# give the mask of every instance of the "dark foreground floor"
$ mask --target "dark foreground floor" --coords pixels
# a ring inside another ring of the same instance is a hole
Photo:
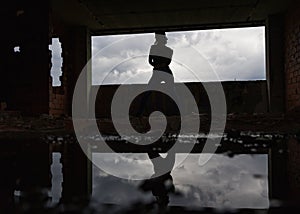
[[[68,118],[52,118],[46,115],[34,118],[23,117],[17,113],[6,113],[0,114],[0,168],[1,172],[0,181],[0,213],[84,213],[88,214],[101,213],[237,213],[300,213],[298,198],[299,194],[299,171],[300,157],[299,140],[300,126],[297,117],[281,115],[248,115],[244,114],[234,115],[228,115],[225,134],[221,136],[222,140],[216,152],[232,157],[238,154],[263,154],[268,155],[269,165],[269,174],[272,178],[269,184],[272,188],[272,194],[280,199],[275,200],[270,197],[270,207],[262,209],[249,208],[238,209],[216,208],[167,205],[159,202],[154,197],[146,202],[142,200],[127,204],[121,203],[100,203],[90,197],[92,185],[91,180],[91,171],[88,160],[82,153],[72,130],[72,121]],[[61,161],[63,177],[61,199],[58,203],[53,203],[48,191],[51,186],[51,167],[53,160],[51,155],[55,152],[61,154]],[[136,147],[130,147],[122,141],[112,140],[110,146],[118,152],[146,152],[149,148],[140,150]],[[107,119],[100,119],[99,124],[106,136],[113,136],[114,132],[111,121]],[[198,142],[191,152],[196,154],[202,152],[202,141],[206,136],[196,136]],[[204,132],[209,126],[209,118],[201,114]],[[139,124],[140,120],[133,118],[133,123]],[[124,194],[123,190],[119,190],[116,194]],[[193,115],[188,120],[193,124]],[[184,142],[180,148],[184,150]],[[104,190],[103,195],[108,194]],[[127,192],[128,197],[132,196]],[[288,195],[291,191],[294,194]]]

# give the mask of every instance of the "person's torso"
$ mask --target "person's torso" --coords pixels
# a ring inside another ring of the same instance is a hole
[[[170,64],[172,59],[173,51],[172,49],[166,46],[158,45],[152,45],[150,51],[150,55],[151,55],[153,60],[154,70],[160,70],[168,72],[168,73],[171,72],[169,65]]]
[[[150,51],[150,55],[154,56],[158,56],[164,58],[170,59],[170,60],[172,59],[173,51],[172,49],[164,45],[152,45]]]

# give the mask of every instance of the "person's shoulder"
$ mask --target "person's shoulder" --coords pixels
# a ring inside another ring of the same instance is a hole
[[[173,49],[167,46],[166,45],[166,49],[167,49],[169,54],[172,55],[173,53]]]
[[[152,44],[151,47],[152,48],[156,48],[160,46],[156,44]]]
[[[173,49],[167,46],[166,47],[168,50],[173,52]]]
[[[158,48],[159,47],[155,44],[154,44],[150,46],[150,50],[153,50]]]

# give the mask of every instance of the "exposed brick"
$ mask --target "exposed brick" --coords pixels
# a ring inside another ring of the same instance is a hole
[[[300,82],[300,15],[298,7],[291,7],[287,14],[286,18],[285,41],[285,64],[286,84],[287,82],[286,89],[286,101],[287,99],[286,105],[287,109],[292,109],[295,107],[299,106],[300,90],[299,86]]]

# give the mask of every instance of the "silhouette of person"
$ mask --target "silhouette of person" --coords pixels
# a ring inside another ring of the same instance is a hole
[[[167,90],[177,99],[177,96],[175,92],[174,83],[174,77],[172,72],[169,66],[172,60],[173,52],[171,48],[166,46],[168,38],[166,36],[165,32],[161,31],[157,31],[159,32],[155,32],[155,43],[151,47],[149,53],[148,61],[151,66],[153,66],[153,72],[151,77],[148,83],[149,86],[154,86],[154,88],[158,88],[158,84],[164,83]],[[139,116],[143,115],[148,102],[151,91],[147,91],[143,97],[141,102],[143,106],[140,106],[137,115]]]
[[[156,199],[156,201],[160,210],[162,210],[166,209],[169,203],[169,193],[171,193],[175,192],[175,188],[173,183],[173,179],[171,175],[171,171],[173,168],[175,161],[175,153],[168,153],[168,154],[165,158],[161,157],[159,153],[157,152],[152,151],[147,153],[153,165],[154,173],[151,177],[150,179],[144,181],[140,187],[142,190],[147,191],[151,191],[153,195]]]
[[[156,200],[160,210],[164,210],[167,206],[169,202],[169,193],[174,192],[175,188],[173,183],[173,179],[171,175],[171,171],[173,168],[175,161],[175,152],[168,152],[167,156],[164,159],[158,152],[150,150],[150,152],[148,152],[148,156],[151,161],[153,165],[154,173],[150,178],[146,180],[141,184],[140,188],[145,191],[151,191]],[[172,72],[169,66],[172,60],[173,53],[172,49],[166,46],[168,38],[166,36],[165,32],[160,31],[155,33],[155,37],[156,41],[151,47],[149,53],[148,61],[151,66],[153,66],[153,70],[152,75],[148,83],[149,87],[155,89],[163,85],[173,98],[178,99],[175,92],[174,81],[174,77]],[[140,116],[144,113],[147,103],[152,92],[148,90],[143,97],[141,102],[143,106],[140,105],[138,116]]]
[[[171,74],[171,78],[173,77],[173,74],[169,66],[171,62],[173,54],[173,50],[170,48],[166,46],[168,38],[166,36],[165,32],[156,32],[155,35],[155,39],[156,39],[155,43],[151,46],[148,60],[149,64],[153,66],[153,72],[154,70],[151,80],[150,78],[150,82],[157,77],[157,72],[155,72],[156,70],[164,72]],[[173,80],[174,83],[174,79],[171,79],[169,80]]]

